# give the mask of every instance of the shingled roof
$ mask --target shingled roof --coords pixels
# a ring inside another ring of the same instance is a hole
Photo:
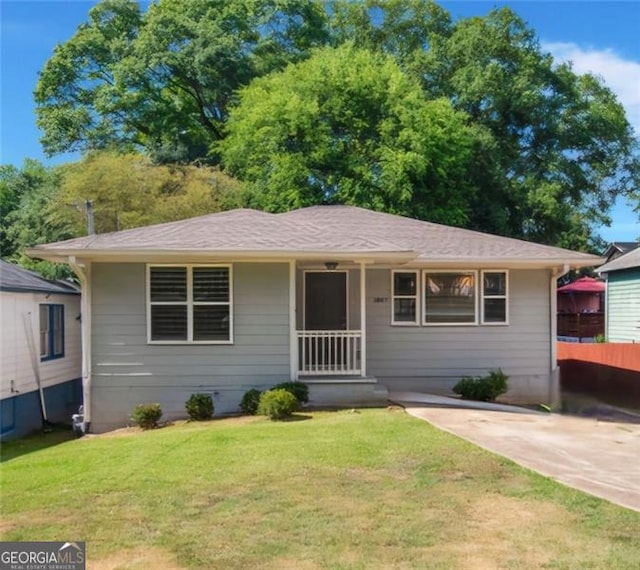
[[[14,292],[32,292],[51,293],[74,294],[80,294],[79,289],[72,284],[63,282],[46,280],[41,276],[34,272],[30,271],[8,262],[0,260],[0,290]]]
[[[616,258],[597,269],[598,273],[605,273],[634,268],[640,268],[640,248],[636,248]]]
[[[71,255],[87,259],[112,258],[118,253],[130,259],[134,254],[175,254],[204,255],[230,258],[262,255],[303,259],[313,254],[360,258],[374,258],[381,255],[391,258],[395,256],[405,261],[454,263],[467,262],[485,263],[524,262],[546,266],[561,263],[582,266],[598,265],[603,260],[596,256],[544,245],[467,230],[349,206],[315,206],[285,213],[275,214],[246,209],[233,210],[174,222],[79,238],[35,247],[28,252],[31,256],[59,260]]]

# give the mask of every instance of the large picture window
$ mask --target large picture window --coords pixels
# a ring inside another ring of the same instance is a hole
[[[230,266],[208,266],[190,265],[184,266],[150,265],[147,272],[148,280],[148,333],[150,342],[171,343],[181,342],[200,343],[232,343],[232,287]]]
[[[39,307],[40,360],[47,360],[64,357],[64,305],[60,304],[41,304]]]
[[[392,271],[392,324],[397,325],[418,325],[418,271]]]
[[[452,325],[477,324],[478,320],[477,316],[476,289],[477,271],[434,271],[426,270],[423,275],[423,324],[428,325],[444,324]]]
[[[482,324],[508,324],[508,274],[505,270],[497,271],[482,271]]]

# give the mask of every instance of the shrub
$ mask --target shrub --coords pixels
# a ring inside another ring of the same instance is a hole
[[[162,411],[159,403],[152,403],[148,404],[140,404],[135,407],[131,415],[131,420],[141,428],[144,429],[152,429],[156,428],[162,415]]]
[[[309,391],[307,385],[298,381],[293,382],[289,382],[281,383],[277,385],[272,388],[273,390],[278,389],[282,389],[286,390],[292,394],[300,404],[308,403],[309,397]]]
[[[197,394],[192,394],[185,404],[186,410],[190,420],[197,421],[203,421],[211,419],[214,413],[214,404],[211,395],[202,393],[195,393]]]
[[[258,410],[258,414],[268,416],[272,421],[281,420],[292,415],[298,405],[298,401],[292,393],[285,389],[273,389],[265,392],[261,395]]]
[[[497,397],[507,392],[508,388],[508,377],[502,370],[498,369],[490,372],[487,376],[481,377],[464,377],[453,387],[453,391],[466,399],[481,401],[495,401]]]
[[[251,389],[245,393],[240,403],[240,408],[244,414],[252,415],[256,415],[259,405],[262,392],[256,389]]]

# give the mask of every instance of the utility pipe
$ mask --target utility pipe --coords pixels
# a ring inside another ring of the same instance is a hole
[[[560,393],[559,374],[557,360],[557,280],[570,271],[570,267],[567,263],[561,267],[552,269],[550,279],[550,287],[549,291],[550,297],[550,327],[551,331],[550,362],[549,391],[549,402],[552,407],[557,407],[560,403]]]
[[[80,262],[73,256],[68,257],[68,263],[76,275],[77,275],[81,285],[81,332],[82,354],[82,375],[83,397],[83,424],[82,429],[85,434],[89,432],[92,416],[91,386],[92,384],[91,365],[91,282],[90,278],[91,268],[90,264]]]

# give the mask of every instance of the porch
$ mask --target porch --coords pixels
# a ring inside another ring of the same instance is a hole
[[[366,270],[365,263],[327,262],[320,264],[316,263],[292,262],[290,278],[292,287],[291,295],[292,311],[295,316],[295,330],[292,330],[291,355],[292,375],[305,381],[324,382],[352,382],[367,378],[366,363]]]

